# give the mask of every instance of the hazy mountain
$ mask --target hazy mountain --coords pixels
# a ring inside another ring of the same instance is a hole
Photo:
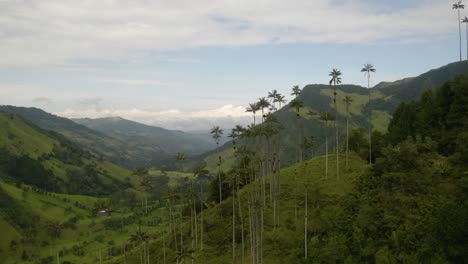
[[[71,120],[48,113],[40,109],[11,106],[0,106],[0,112],[12,113],[20,116],[32,123],[44,129],[60,133],[68,139],[83,146],[88,149],[107,158],[113,162],[131,168],[141,166],[156,166],[173,160],[173,154],[179,151],[186,151],[189,153],[201,153],[211,148],[211,143],[194,136],[193,137],[180,131],[171,131],[159,128],[142,125],[134,122],[127,121],[113,122],[111,118],[105,122],[106,118],[93,122],[90,120],[86,121],[87,124],[94,123],[96,128],[105,132],[98,131],[76,123]],[[108,130],[104,127],[108,125]]]
[[[197,155],[215,148],[214,142],[211,140],[209,132],[205,134],[195,134],[172,130],[168,130],[163,128],[147,125],[124,119],[120,117],[107,117],[109,118],[88,119],[90,118],[78,119],[71,119],[75,122],[114,138],[127,142],[130,146],[138,148],[146,148],[159,149],[164,152],[172,155],[182,151],[188,155]]]

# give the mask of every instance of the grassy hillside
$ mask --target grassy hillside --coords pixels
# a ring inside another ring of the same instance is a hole
[[[111,118],[85,119],[74,119],[73,121],[87,127],[123,141],[129,143],[131,149],[150,149],[159,150],[170,155],[174,155],[178,152],[183,152],[189,155],[193,155],[200,154],[214,148],[214,142],[203,137],[185,132],[169,130],[158,127],[150,126],[131,121],[118,117],[109,117]]]
[[[30,108],[10,106],[0,106],[0,112],[12,113],[20,116],[29,122],[44,129],[56,132],[64,136],[69,140],[82,146],[96,153],[117,164],[130,168],[142,166],[151,166],[157,164],[162,160],[172,159],[172,155],[166,152],[159,147],[152,145],[145,146],[134,144],[132,140],[116,137],[97,131],[76,123],[68,119],[53,115],[36,108]]]
[[[381,83],[370,89],[372,101],[368,102],[368,89],[360,86],[352,85],[337,85],[338,120],[341,142],[344,142],[346,118],[346,107],[343,99],[349,95],[353,100],[350,109],[350,127],[369,128],[368,116],[370,110],[373,131],[386,132],[394,111],[400,103],[418,99],[425,90],[432,90],[440,86],[445,82],[454,78],[460,74],[468,74],[468,62],[464,61],[450,64],[415,77],[388,83]],[[313,84],[305,86],[297,98],[305,103],[301,111],[301,132],[304,137],[314,136],[316,153],[324,153],[325,131],[317,116],[312,117],[308,115],[308,111],[321,112],[329,111],[333,113],[333,88],[328,85]],[[283,149],[284,165],[294,164],[294,151],[297,134],[295,112],[288,104],[274,114],[282,126],[281,136]],[[208,162],[208,167],[212,168],[216,166],[215,152],[209,152],[202,159]],[[232,148],[232,143],[226,143],[221,149],[222,153],[229,153],[228,149]],[[223,158],[232,163],[232,155],[226,154]],[[328,129],[328,133],[332,133],[332,129]]]
[[[50,191],[69,193],[93,194],[98,195],[109,194],[118,189],[132,187],[128,179],[130,172],[101,158],[85,150],[56,133],[43,130],[29,123],[17,115],[0,112],[0,168],[3,179],[12,182],[29,184]]]
[[[281,173],[280,215],[280,226],[273,228],[273,210],[270,205],[265,211],[265,229],[264,233],[265,241],[265,254],[264,263],[296,263],[294,255],[302,252],[300,243],[304,228],[304,203],[306,187],[309,194],[308,200],[310,207],[308,208],[311,219],[308,225],[312,232],[320,232],[334,227],[337,223],[333,222],[337,215],[342,213],[337,206],[340,198],[345,196],[353,189],[356,178],[367,170],[366,163],[353,153],[350,158],[349,170],[341,174],[338,180],[334,170],[330,165],[329,177],[325,179],[325,168],[324,157],[319,157],[306,161],[299,165],[283,169]],[[231,244],[232,222],[231,217],[232,197],[204,212],[205,240],[203,251],[198,249],[193,254],[196,263],[232,263],[231,250]],[[155,235],[155,240],[150,244],[152,259],[163,260],[162,234],[147,230],[150,234]],[[241,192],[241,203],[245,228],[248,229],[248,193],[253,186],[245,186]],[[167,263],[174,263],[178,255],[169,234],[166,234],[166,253]],[[178,231],[187,236],[184,242],[187,248],[191,248],[190,229],[190,221],[188,220],[177,225]],[[294,173],[296,169],[299,173],[297,188],[298,208],[297,221],[294,216]],[[237,231],[237,259],[235,263],[241,263],[241,242],[239,226]],[[127,257],[128,263],[137,263],[140,257],[141,247]],[[250,263],[250,253],[247,245],[246,248],[246,263]],[[123,258],[118,258],[110,263],[121,263]],[[248,244],[249,237],[246,230],[246,245]],[[190,263],[190,259],[187,255],[185,259],[186,263]],[[329,163],[334,164],[335,160],[331,157]],[[236,220],[238,224],[241,220],[238,214]],[[284,247],[284,251],[279,252],[278,247]],[[270,200],[267,193],[266,198],[268,205]],[[268,187],[270,178],[268,177],[266,183]],[[342,162],[343,168],[346,163]]]

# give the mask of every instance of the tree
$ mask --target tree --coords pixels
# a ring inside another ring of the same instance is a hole
[[[372,109],[370,108],[371,96],[370,81],[371,73],[377,72],[376,71],[373,64],[364,64],[364,66],[361,70],[361,72],[364,72],[367,77],[368,83],[368,87],[367,85],[368,91],[368,105],[369,109],[368,118],[369,126],[368,130],[369,142],[369,162],[371,165],[372,161],[372,137],[371,139],[372,131]]]
[[[466,29],[466,33],[467,49],[467,61],[468,59],[468,17],[466,16],[465,16],[462,21],[462,23],[465,23]]]
[[[144,263],[149,263],[149,251],[147,247],[147,241],[149,240],[150,236],[145,232],[141,230],[141,226],[138,226],[137,230],[130,236],[129,241],[136,244],[144,243],[143,254],[144,258]]]
[[[296,113],[296,128],[297,132],[296,139],[297,140],[296,145],[296,164],[299,164],[302,160],[301,146],[301,142],[300,142],[302,138],[300,128],[300,109],[304,107],[304,102],[296,98],[290,102],[290,107],[295,109]],[[294,193],[295,207],[295,220],[297,220],[297,173],[297,168],[295,168],[294,175],[295,189]],[[294,89],[292,93],[295,93]]]
[[[218,126],[216,126],[212,128],[211,132],[210,132],[216,144],[216,147],[218,159],[218,170],[219,190],[219,201],[221,204],[222,200],[222,189],[221,170],[221,165],[222,159],[220,155],[219,154],[219,141],[223,134],[223,130]]]
[[[290,94],[296,98],[300,95],[301,91],[301,90],[298,85],[296,85],[292,88],[292,93]]]
[[[334,94],[333,92],[334,97],[333,101],[334,103],[335,119],[334,123],[335,133],[335,138],[336,158],[336,175],[338,179],[339,177],[339,146],[338,127],[338,123],[337,125],[338,119],[337,96],[337,93],[336,86],[340,84],[341,84],[341,78],[342,72],[337,69],[334,68],[329,74],[331,78],[330,82],[328,84],[333,85],[334,89]]]
[[[265,116],[264,110],[270,106],[270,104],[266,98],[264,97],[261,98],[260,97],[258,103],[257,101],[257,106],[258,106],[262,113],[262,123],[263,123]]]
[[[253,115],[253,124],[256,125],[256,113],[259,109],[258,104],[254,103],[253,104],[249,104],[249,107],[246,108],[246,112],[251,112]]]
[[[344,96],[346,97],[342,100],[345,102],[346,106],[346,115],[347,113],[346,122],[346,170],[348,170],[349,166],[349,121],[350,113],[349,108],[351,104],[353,101],[352,97],[348,96]]]
[[[460,13],[460,9],[464,9],[465,5],[461,3],[463,2],[461,0],[453,4],[452,9],[457,10],[458,12],[458,18],[459,36],[459,43],[460,57],[460,61],[462,61],[462,51],[461,44],[462,46],[461,35],[461,22]]]
[[[278,94],[277,90],[273,90],[273,91],[268,93],[268,99],[270,99],[273,107],[273,111],[277,110],[276,109],[275,107],[277,102],[278,102],[278,98],[279,92]]]
[[[145,190],[147,193],[151,191],[153,188],[154,187],[150,177],[148,176],[144,176],[140,184]],[[145,195],[145,212],[147,215],[148,211],[148,204],[147,195]]]
[[[325,146],[326,150],[325,161],[325,177],[328,178],[328,150],[329,146],[328,141],[328,132],[329,122],[334,120],[334,117],[328,112],[323,112],[325,113],[321,113],[319,119],[324,124],[325,136]]]

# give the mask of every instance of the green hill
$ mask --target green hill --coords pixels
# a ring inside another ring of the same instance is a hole
[[[44,130],[29,123],[19,116],[12,114],[0,113],[0,171],[3,178],[9,181],[28,184],[45,190],[65,193],[78,194],[106,195],[122,188],[127,188],[131,186],[127,179],[130,173],[126,170],[99,157],[69,141],[59,134]]]
[[[36,108],[30,108],[10,106],[0,106],[0,112],[12,113],[22,117],[31,123],[36,125],[46,130],[50,130],[61,134],[72,141],[115,163],[129,168],[159,166],[173,160],[173,155],[179,151],[186,152],[192,154],[199,154],[212,148],[213,143],[206,140],[202,140],[197,136],[177,131],[171,131],[160,128],[148,126],[125,120],[112,118],[93,120],[89,119],[77,120],[77,122],[82,122],[84,125],[77,124],[71,120],[54,115],[48,113]]]
[[[350,109],[350,127],[369,127],[368,118],[369,109],[372,109],[372,124],[374,131],[385,133],[396,108],[400,103],[415,100],[426,90],[433,90],[447,81],[452,79],[461,74],[468,74],[468,62],[464,61],[450,64],[430,71],[419,76],[389,83],[380,83],[371,89],[371,102],[368,101],[368,89],[360,86],[352,85],[337,85],[338,119],[341,141],[342,143],[345,131],[346,117],[346,108],[343,100],[345,96],[350,96],[353,100]],[[315,140],[315,153],[324,153],[325,131],[331,133],[333,129],[325,130],[317,116],[310,117],[308,111],[321,112],[329,111],[333,113],[333,86],[317,84],[311,84],[304,87],[298,99],[304,102],[304,106],[301,110],[301,134],[305,137],[313,136]],[[286,105],[274,113],[283,128],[280,134],[282,148],[283,164],[288,165],[295,163],[294,154],[297,134],[295,112],[289,105]],[[208,167],[216,168],[216,153],[212,151],[198,158],[208,163]],[[232,156],[228,150],[232,148],[232,143],[228,142],[220,148],[227,163],[232,163]],[[330,140],[331,144],[335,141]]]
[[[104,134],[128,143],[130,149],[159,149],[161,152],[169,154],[171,157],[178,152],[183,152],[189,155],[196,155],[213,149],[215,145],[212,141],[200,136],[180,131],[169,130],[158,127],[146,125],[131,121],[118,117],[109,117],[110,118],[87,119],[73,119],[73,121]]]
[[[281,170],[280,177],[261,176],[265,170],[261,163],[270,156],[264,154],[265,147],[256,146],[247,151],[241,150],[239,162],[225,175],[222,186],[225,199],[195,217],[192,212],[199,211],[195,205],[192,209],[188,199],[186,218],[167,225],[163,232],[146,231],[156,236],[150,241],[149,250],[152,259],[168,259],[167,263],[263,263],[267,264],[282,263],[465,263],[468,259],[468,162],[468,89],[468,77],[462,75],[434,90],[425,91],[419,100],[399,105],[385,135],[376,136],[375,154],[376,162],[370,165],[355,154],[351,153],[349,169],[345,169],[344,156],[340,156],[341,173],[337,175],[335,168],[335,156],[330,156],[328,178],[325,171],[326,157],[321,156]],[[127,261],[136,262],[148,253],[142,245],[127,256]],[[270,184],[276,181],[280,183],[280,189]],[[110,263],[121,263],[124,259],[118,258]],[[216,200],[216,182],[212,191]],[[237,186],[243,186],[236,194]]]

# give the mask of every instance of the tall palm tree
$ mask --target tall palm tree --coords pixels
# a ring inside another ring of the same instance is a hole
[[[342,100],[345,102],[346,106],[346,115],[347,113],[346,122],[346,170],[348,170],[349,166],[349,121],[350,113],[349,109],[351,104],[353,101],[352,97],[350,96],[344,96],[346,97]]]
[[[203,250],[203,246],[204,226],[203,212],[204,206],[204,201],[202,189],[201,179],[205,177],[209,174],[209,172],[206,168],[206,165],[200,165],[196,166],[193,172],[194,178],[198,178],[200,182],[200,192],[198,196],[199,196],[200,206],[200,249]]]
[[[301,90],[298,85],[296,85],[292,88],[292,92],[291,95],[295,96],[296,99],[298,96],[301,92]]]
[[[268,93],[268,99],[270,99],[273,107],[273,111],[277,110],[276,109],[275,106],[278,101],[277,101],[279,93],[278,94],[277,90],[273,90],[273,91]]]
[[[361,70],[361,72],[364,72],[367,77],[368,83],[368,101],[369,111],[368,118],[369,126],[368,130],[369,142],[369,164],[373,163],[372,162],[372,137],[371,139],[372,131],[372,119],[371,121],[372,115],[372,109],[370,109],[371,96],[370,81],[371,73],[375,73],[377,71],[376,70],[372,64],[364,64],[364,66]]]
[[[133,235],[132,233],[129,239],[130,242],[138,244],[140,243],[144,243],[143,253],[144,257],[144,263],[149,263],[149,251],[147,247],[147,241],[149,240],[150,236],[145,232],[141,230],[141,226],[139,226]]]
[[[221,162],[222,160],[220,155],[219,154],[219,141],[223,134],[223,130],[218,126],[216,126],[212,128],[211,132],[210,132],[216,144],[216,147],[218,159],[218,171],[219,191],[219,201],[221,204],[222,200],[222,190],[221,171]]]
[[[465,5],[461,3],[463,2],[461,0],[456,3],[453,4],[452,9],[457,10],[458,12],[458,19],[459,35],[459,39],[460,57],[460,61],[462,61],[462,57],[461,38],[461,22],[460,13],[460,9],[464,9]]]
[[[265,116],[264,110],[270,106],[270,104],[266,98],[264,97],[260,98],[259,97],[259,102],[258,100],[257,105],[260,109],[262,113],[262,123],[263,123]]]
[[[246,112],[251,112],[253,115],[253,122],[254,120],[253,124],[256,125],[256,113],[259,109],[258,105],[255,103],[249,104],[249,107],[246,108]]]
[[[278,94],[276,98],[276,102],[277,101],[279,105],[278,109],[281,109],[281,104],[285,104],[286,102],[285,96],[284,96],[280,94]]]
[[[468,59],[468,17],[466,16],[465,16],[462,21],[462,23],[465,23],[466,27],[466,33],[467,49],[467,61]]]
[[[332,78],[329,82],[330,85],[333,85],[334,89],[334,99],[333,97],[335,115],[335,119],[334,123],[335,133],[336,163],[336,175],[338,179],[339,177],[339,147],[338,126],[338,118],[337,97],[337,91],[336,86],[340,84],[341,84],[341,78],[342,72],[337,69],[334,68],[328,75]]]
[[[149,176],[144,176],[140,184],[144,189],[148,194],[153,188],[153,184]],[[145,213],[148,214],[148,203],[147,194],[145,194]]]
[[[297,139],[296,146],[296,164],[300,163],[302,158],[301,149],[300,144],[301,146],[301,142],[300,120],[300,109],[304,107],[304,102],[296,98],[296,99],[292,100],[289,105],[290,107],[295,109],[296,113],[296,128],[297,132],[296,139]],[[297,222],[297,165],[294,171],[295,192],[294,190],[295,210],[295,219]],[[293,89],[293,93],[294,95],[294,91]]]
[[[328,135],[329,122],[333,121],[334,119],[333,115],[332,115],[328,112],[325,112],[320,114],[319,120],[324,124],[325,136],[325,146],[326,150],[325,161],[325,177],[328,178]]]

